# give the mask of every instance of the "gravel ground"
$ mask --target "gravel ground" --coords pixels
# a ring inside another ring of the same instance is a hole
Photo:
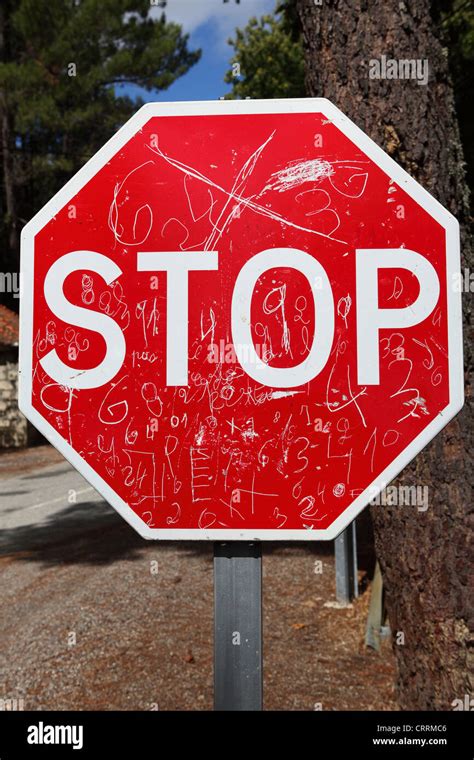
[[[152,543],[143,541],[115,514],[104,525],[48,543],[32,549],[0,555],[0,574],[3,592],[0,599],[0,698],[23,698],[27,710],[150,710],[212,710],[212,627],[213,579],[212,546],[201,543]],[[350,608],[334,608],[334,564],[331,545],[264,544],[264,652],[265,708],[281,710],[386,710],[397,709],[394,693],[395,666],[389,644],[385,644],[380,654],[366,649],[363,642],[371,584]],[[52,463],[49,446],[30,458],[30,469]],[[0,457],[0,471],[18,473],[14,461],[6,465],[5,455]],[[323,574],[314,573],[317,559],[323,561]]]

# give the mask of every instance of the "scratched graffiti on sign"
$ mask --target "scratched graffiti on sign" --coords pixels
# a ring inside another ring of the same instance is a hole
[[[33,363],[32,406],[149,528],[173,530],[322,530],[328,527],[449,404],[445,230],[338,128],[320,113],[262,114],[151,117],[36,235],[34,254]],[[425,294],[418,263],[426,262],[426,276],[435,271],[438,285]],[[396,317],[420,303],[418,320],[412,325]],[[383,267],[372,266],[375,251],[392,251]],[[376,318],[391,313],[393,327]]]

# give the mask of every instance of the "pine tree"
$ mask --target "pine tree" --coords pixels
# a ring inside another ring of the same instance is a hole
[[[168,22],[159,7],[147,0],[2,0],[0,7],[0,124],[1,132],[0,269],[14,272],[18,267],[19,232],[23,225],[64,183],[131,115],[142,102],[122,89],[124,85],[135,84],[147,90],[165,90],[200,58],[200,51],[188,51],[188,38],[177,24]]]

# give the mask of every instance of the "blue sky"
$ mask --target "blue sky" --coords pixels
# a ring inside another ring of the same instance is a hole
[[[178,79],[168,90],[156,94],[130,87],[125,88],[128,94],[139,94],[144,101],[160,100],[165,101],[201,100],[217,99],[232,88],[223,81],[233,50],[227,43],[227,39],[232,36],[236,27],[243,27],[252,16],[260,16],[274,10],[277,0],[241,0],[240,5],[231,0],[225,4],[220,0],[169,0],[165,12],[168,19],[182,24],[184,32],[189,33],[189,49],[201,48],[202,52],[201,60],[184,76]],[[157,8],[152,10],[152,14],[159,14],[163,12]]]

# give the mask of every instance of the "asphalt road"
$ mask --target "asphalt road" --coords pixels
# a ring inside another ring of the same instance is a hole
[[[22,551],[49,544],[62,539],[111,521],[118,521],[118,516],[92,487],[66,461],[34,472],[21,475],[0,481],[0,551],[3,555],[9,552]]]

